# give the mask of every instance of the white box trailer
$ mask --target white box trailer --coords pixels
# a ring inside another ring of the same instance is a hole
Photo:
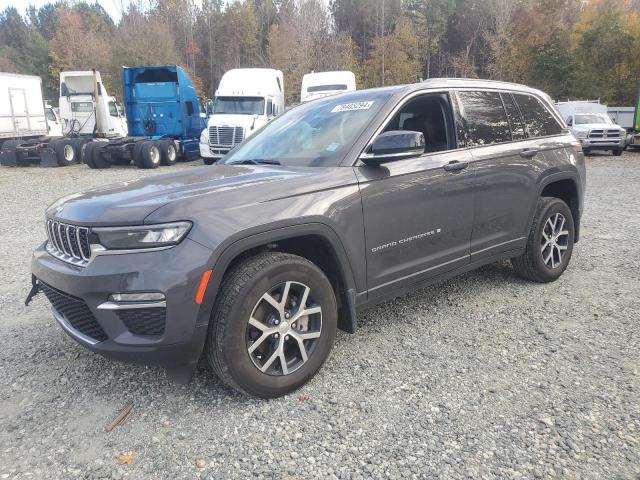
[[[0,73],[0,139],[13,139],[46,136],[48,132],[40,77],[14,74],[10,73]]]
[[[49,124],[47,117],[56,116],[52,108],[46,108],[43,100],[41,79],[39,77],[6,73],[0,73],[0,165],[7,166],[24,166],[35,163],[45,166],[62,166],[71,164],[79,158],[84,139],[50,136],[59,132],[54,123]]]

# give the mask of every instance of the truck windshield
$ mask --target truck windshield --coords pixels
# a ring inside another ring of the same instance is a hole
[[[246,114],[250,115],[255,114],[260,115],[264,115],[264,98],[260,97],[216,97],[214,103],[213,114]]]
[[[330,85],[321,85],[311,86],[307,88],[307,92],[311,93],[314,92],[330,91],[339,90],[346,90],[348,85],[344,84],[332,84]]]
[[[584,124],[605,123],[610,124],[614,123],[607,115],[603,114],[579,114],[575,116],[575,125]]]
[[[321,99],[295,107],[272,121],[225,156],[219,163],[226,164],[241,164],[252,163],[279,164],[287,166],[338,166],[368,125],[373,121],[382,107],[394,92],[392,89],[383,91],[364,91]]]

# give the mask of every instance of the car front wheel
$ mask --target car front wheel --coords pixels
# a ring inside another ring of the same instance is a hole
[[[532,223],[524,253],[521,257],[511,259],[512,263],[517,274],[526,279],[537,282],[550,282],[556,280],[568,266],[572,253],[575,235],[573,216],[567,204],[561,199],[550,197],[541,197],[538,202],[535,215]]]
[[[226,384],[240,391],[262,398],[275,398],[294,391],[309,381],[318,371],[328,356],[335,338],[337,323],[337,310],[335,294],[329,280],[317,266],[302,257],[278,252],[267,252],[246,259],[233,268],[225,277],[213,312],[206,345],[207,358],[214,371]]]

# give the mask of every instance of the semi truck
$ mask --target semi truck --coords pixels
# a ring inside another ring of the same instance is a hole
[[[62,71],[60,75],[59,113],[63,123],[63,135],[84,135],[106,137],[125,137],[127,133],[126,118],[116,102],[116,99],[107,93],[98,71]],[[100,95],[96,97],[95,86],[96,81],[101,87]],[[102,120],[96,123],[96,114],[98,110],[103,116]],[[96,101],[104,102],[104,108],[96,109]],[[98,123],[102,125],[102,129],[96,129]]]
[[[636,99],[636,103],[634,111],[633,122],[630,130],[627,136],[627,146],[631,149],[640,149],[640,92]]]
[[[132,162],[140,168],[157,168],[160,164],[173,165],[180,157],[189,159],[197,156],[199,151],[198,141],[200,134],[206,123],[200,99],[190,78],[182,68],[176,65],[156,66],[122,67],[123,93],[128,135],[120,138],[100,139],[87,143],[83,151],[83,160],[89,167],[99,169],[108,168],[115,164],[128,164]],[[96,111],[96,119],[99,124],[105,115],[102,104]]]
[[[270,121],[279,114],[284,112],[285,105],[284,98],[284,81],[282,71],[273,69],[259,68],[230,69],[222,77],[214,96],[213,111],[199,139],[199,151],[204,163],[210,165],[222,157],[241,142]]]
[[[302,81],[300,97],[301,103],[328,96],[350,91],[356,91],[356,79],[354,73],[350,71],[331,71],[327,72],[312,72],[304,75]]]
[[[44,105],[41,77],[8,73],[0,73],[0,164],[4,166],[24,166],[34,163],[39,163],[45,166],[69,165],[75,161],[82,146],[82,140],[77,138],[63,137],[56,113],[50,105]]]

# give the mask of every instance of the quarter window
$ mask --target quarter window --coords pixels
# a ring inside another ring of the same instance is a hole
[[[510,93],[502,93],[501,95],[507,115],[511,129],[512,139],[515,140],[521,140],[526,138],[525,126],[517,106]]]
[[[478,91],[474,92],[466,91],[458,92],[461,102],[462,115],[465,120],[469,133],[468,146],[480,146],[511,141],[511,134],[507,117],[499,92]]]
[[[523,94],[513,94],[521,112],[525,122],[529,137],[539,137],[555,135],[562,133],[562,127],[547,108],[543,105],[541,101],[531,95]]]

